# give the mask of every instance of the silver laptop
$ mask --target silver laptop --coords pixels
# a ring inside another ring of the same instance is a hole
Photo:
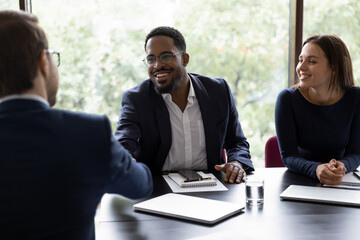
[[[213,224],[224,219],[240,212],[245,209],[245,205],[235,204],[227,202],[220,201],[202,198],[173,193],[169,193],[134,205],[133,208],[135,211],[139,211],[146,212],[168,216],[187,220],[199,222],[207,224]]]
[[[295,200],[302,201],[317,202],[333,204],[345,205],[356,206],[360,207],[360,190],[352,190],[335,188],[319,187],[312,186],[290,185],[287,189],[280,194],[280,199]]]

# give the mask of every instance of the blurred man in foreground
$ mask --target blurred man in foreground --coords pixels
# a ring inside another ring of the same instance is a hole
[[[130,198],[142,198],[152,193],[152,180],[150,171],[145,165],[132,160],[131,156],[112,136],[108,117],[51,109],[55,103],[58,86],[58,67],[60,63],[60,54],[49,49],[47,39],[35,16],[24,12],[16,11],[0,11],[0,208],[0,239],[95,239],[94,228],[94,217],[97,206],[104,193],[118,193]]]

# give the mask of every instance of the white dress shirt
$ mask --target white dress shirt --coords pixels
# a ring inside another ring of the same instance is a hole
[[[206,151],[205,136],[202,117],[199,105],[197,100],[195,94],[191,80],[190,81],[190,87],[185,110],[182,112],[180,108],[173,102],[170,94],[162,94],[168,110],[170,118],[172,138],[172,142],[170,150],[163,167],[162,171],[167,171],[183,169],[192,169],[207,170],[207,160]]]
[[[43,98],[38,95],[32,94],[12,94],[7,96],[6,96],[0,99],[0,104],[6,101],[17,99],[27,99],[34,100],[42,102],[47,105],[49,105],[49,103]]]

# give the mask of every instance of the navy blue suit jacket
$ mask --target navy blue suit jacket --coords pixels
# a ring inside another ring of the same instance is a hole
[[[0,104],[0,239],[94,239],[94,217],[97,206],[104,193],[117,193],[132,198],[139,198],[148,195],[152,192],[152,182],[150,170],[143,164],[132,161],[131,156],[115,139],[112,135],[109,120],[104,116],[92,115],[52,109],[47,105],[39,101],[15,99],[6,101]]]
[[[116,139],[132,154],[134,158],[147,164],[153,172],[160,172],[171,147],[171,125],[168,111],[162,96],[156,93],[154,86],[149,78],[136,87],[124,93],[122,99],[122,105],[117,130],[115,134]],[[234,99],[229,87],[224,79],[218,78],[210,78],[195,74],[189,74],[192,82],[197,100],[198,100],[203,121],[205,135],[208,169],[213,170],[215,165],[225,163],[221,153],[224,147],[227,151],[228,161],[236,160],[248,166],[249,171],[254,169],[250,158],[249,147],[240,125]]]

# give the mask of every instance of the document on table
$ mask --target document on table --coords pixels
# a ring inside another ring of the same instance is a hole
[[[200,171],[198,173],[203,177],[205,178],[210,177],[214,180],[216,181],[216,185],[209,186],[195,187],[181,187],[177,184],[167,175],[163,175],[163,177],[171,189],[174,193],[193,192],[199,192],[222,191],[226,191],[228,190],[214,175],[210,173],[206,174]]]

